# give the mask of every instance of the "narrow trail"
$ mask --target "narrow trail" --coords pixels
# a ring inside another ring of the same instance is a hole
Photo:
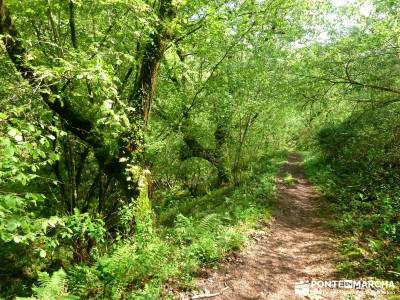
[[[356,298],[345,298],[349,291],[341,289],[321,289],[313,288],[307,297],[295,296],[295,284],[301,281],[316,280],[331,280],[338,279],[333,265],[335,260],[336,244],[334,237],[323,225],[319,216],[322,206],[321,197],[306,179],[299,155],[290,153],[288,161],[282,168],[278,177],[278,198],[272,221],[269,225],[251,235],[252,240],[243,252],[230,255],[223,264],[216,269],[206,270],[197,281],[198,288],[206,295],[214,295],[210,298],[217,300],[262,299],[272,300],[277,299],[371,299],[360,295],[352,295]],[[288,172],[293,178],[293,184],[285,184],[283,178]],[[200,295],[197,299],[202,299]]]

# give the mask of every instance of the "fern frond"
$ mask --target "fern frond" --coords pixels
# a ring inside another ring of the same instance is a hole
[[[199,223],[199,228],[203,231],[211,231],[218,228],[221,224],[221,221],[218,215],[219,214],[213,213],[212,214],[206,215]]]
[[[60,269],[52,274],[52,276],[45,272],[39,273],[38,286],[33,287],[34,294],[36,299],[43,300],[47,300],[70,299],[78,299],[76,296],[68,295],[67,290],[67,276],[64,270]]]

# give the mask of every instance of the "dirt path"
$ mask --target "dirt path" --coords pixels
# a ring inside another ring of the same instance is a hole
[[[310,184],[305,177],[300,157],[296,154],[290,154],[288,162],[282,169],[278,181],[278,200],[274,214],[274,219],[269,226],[252,234],[252,242],[239,254],[233,254],[219,268],[205,271],[202,277],[198,279],[198,287],[203,296],[218,293],[222,294],[209,297],[214,300],[261,299],[367,299],[358,295],[352,298],[346,298],[343,289],[311,289],[309,296],[303,297],[295,296],[295,284],[301,281],[336,279],[333,265],[335,258],[335,239],[323,225],[318,217],[322,202],[320,197]],[[293,175],[293,184],[285,184],[283,178],[288,173]]]

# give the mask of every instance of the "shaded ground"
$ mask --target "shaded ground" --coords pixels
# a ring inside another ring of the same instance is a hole
[[[209,298],[217,300],[258,299],[378,299],[377,295],[355,294],[353,290],[327,288],[323,289],[312,288],[307,296],[295,296],[295,284],[298,288],[306,288],[310,285],[299,285],[300,281],[319,280],[331,280],[338,279],[334,271],[335,249],[337,245],[333,236],[322,224],[320,214],[323,209],[323,200],[310,184],[305,177],[300,157],[296,154],[290,154],[288,162],[282,169],[278,181],[278,199],[273,220],[270,225],[265,226],[251,235],[252,240],[242,253],[232,253],[218,269],[205,270],[197,282],[199,290],[189,295],[181,295],[180,299],[204,299]],[[292,179],[289,180],[287,174],[291,174]]]

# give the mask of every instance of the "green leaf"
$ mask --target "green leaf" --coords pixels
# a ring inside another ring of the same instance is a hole
[[[15,243],[19,243],[24,240],[23,236],[17,235],[16,237],[15,235],[13,239]]]
[[[12,137],[15,137],[18,133],[18,131],[14,128],[12,128],[8,131],[8,135]]]
[[[50,160],[54,161],[58,161],[60,158],[59,154],[53,152],[49,154],[51,155],[49,156]]]
[[[18,201],[17,201],[16,197],[15,197],[11,195],[6,195],[4,198],[4,203],[7,208],[11,209],[15,209],[17,206]]]
[[[43,250],[40,250],[40,254],[39,252],[40,257],[45,258],[47,254],[45,250],[41,249]]]
[[[3,147],[3,152],[5,157],[11,157],[15,154],[15,150],[13,146],[10,144],[6,144],[4,148]]]
[[[39,149],[36,150],[36,151],[41,158],[46,158],[46,156],[45,152]]]
[[[8,221],[6,225],[6,229],[10,232],[12,232],[16,230],[20,225],[20,223],[16,220],[14,219],[12,219]]]

